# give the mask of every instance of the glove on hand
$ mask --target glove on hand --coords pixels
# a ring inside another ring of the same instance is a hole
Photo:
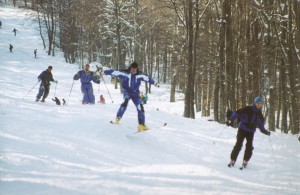
[[[110,70],[106,70],[102,73],[105,75],[108,75],[109,71]]]
[[[231,120],[227,120],[229,121],[226,121],[226,125],[229,126],[233,127],[233,122]]]
[[[57,80],[53,82],[55,82],[57,85],[58,81]]]
[[[99,84],[100,84],[100,80],[97,80],[96,83]]]
[[[271,132],[269,131],[264,131],[263,133],[266,135],[270,136]]]

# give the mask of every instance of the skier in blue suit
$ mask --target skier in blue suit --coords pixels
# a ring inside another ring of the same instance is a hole
[[[106,75],[112,75],[112,76],[120,78],[122,81],[123,95],[124,101],[121,105],[117,113],[116,120],[112,123],[117,124],[119,124],[121,119],[127,108],[128,102],[131,99],[135,105],[138,113],[138,121],[139,125],[138,127],[138,131],[143,131],[148,130],[148,128],[145,124],[145,117],[144,110],[141,98],[140,97],[140,93],[139,88],[141,84],[142,81],[157,85],[154,80],[147,75],[141,73],[138,69],[138,64],[134,61],[127,70],[120,71],[112,70],[108,70],[104,71],[105,76]]]
[[[93,89],[91,81],[92,81],[95,83],[100,84],[100,76],[96,74],[97,73],[89,70],[90,67],[88,63],[87,65],[86,63],[85,68],[86,69],[78,71],[78,73],[74,75],[73,79],[76,80],[80,79],[81,81],[81,90],[84,96],[83,97],[82,104],[95,104],[95,98],[93,93]]]
[[[263,104],[263,99],[260,97],[256,97],[253,104],[240,109],[235,112],[233,112],[231,116],[227,122],[225,123],[229,126],[233,126],[233,122],[237,119],[239,119],[238,126],[238,130],[236,138],[236,143],[232,151],[230,156],[231,160],[229,164],[227,165],[230,167],[234,166],[238,156],[243,144],[244,138],[247,141],[244,155],[243,160],[243,167],[246,167],[252,155],[252,152],[254,148],[253,146],[253,142],[254,134],[256,130],[257,126],[259,128],[261,132],[269,136],[270,136],[270,131],[266,130],[264,126],[264,118],[261,111],[261,108]]]

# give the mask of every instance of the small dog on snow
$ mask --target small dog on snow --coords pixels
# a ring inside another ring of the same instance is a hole
[[[61,102],[60,101],[56,96],[55,99],[51,99],[56,102],[56,105],[61,105]]]

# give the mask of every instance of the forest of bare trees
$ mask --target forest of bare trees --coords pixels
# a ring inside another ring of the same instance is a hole
[[[297,134],[300,129],[300,0],[294,0],[18,0],[13,0],[17,7],[21,5],[37,11],[44,45],[49,55],[55,55],[54,48],[58,48],[64,53],[65,61],[69,63],[99,62],[111,68],[125,68],[128,63],[136,60],[144,72],[151,75],[159,82],[170,86],[170,102],[176,101],[175,92],[179,91],[185,93],[184,117],[195,118],[195,113],[201,111],[202,116],[209,116],[213,114],[214,121],[225,123],[225,113],[227,109],[235,110],[252,103],[256,96],[261,96],[265,99],[264,112],[269,129],[273,131],[277,128],[283,132]]]

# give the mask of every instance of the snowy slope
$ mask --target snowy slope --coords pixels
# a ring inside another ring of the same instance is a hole
[[[68,106],[56,106],[51,99],[55,93],[58,98],[67,100],[73,83],[72,77],[78,70],[78,64],[65,64],[61,52],[55,57],[48,56],[44,50],[33,12],[1,5],[0,10],[0,19],[3,25],[0,34],[0,194],[157,194],[296,194],[300,194],[300,146],[296,136],[274,133],[269,137],[257,132],[254,141],[254,154],[247,169],[240,171],[237,167],[228,168],[229,155],[235,142],[236,130],[214,122],[209,122],[207,118],[187,119],[182,117],[183,109],[182,94],[177,94],[177,103],[169,103],[169,91],[167,86],[152,89],[146,109],[146,123],[152,130],[143,133],[135,134],[137,126],[137,112],[131,102],[120,125],[112,125],[108,122],[114,119],[117,110],[122,102],[122,97],[110,82],[110,77],[104,76],[113,100],[111,100],[103,82],[99,85],[93,83],[96,100],[102,93],[106,99],[106,105],[82,106],[79,80],[74,82]],[[50,93],[46,103],[34,102],[38,89],[38,85],[27,95],[27,94],[37,82],[37,76],[50,65],[53,65],[53,74],[58,83],[55,91],[55,82],[51,86]],[[34,59],[33,50],[38,48],[38,58]],[[15,46],[12,54],[8,49],[9,43]],[[18,29],[17,36],[13,35],[12,28]],[[237,163],[241,165],[242,152]],[[161,127],[166,122],[167,126]]]

